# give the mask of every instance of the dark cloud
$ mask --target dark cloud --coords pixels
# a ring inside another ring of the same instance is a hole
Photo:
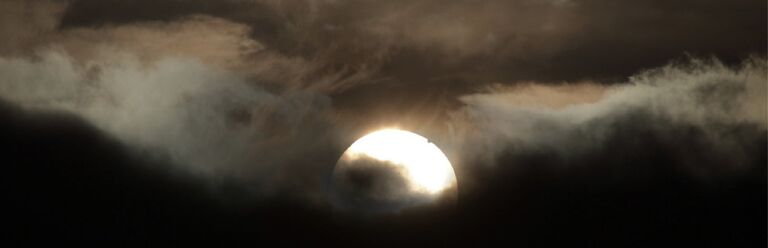
[[[719,167],[731,157],[717,153],[718,147],[701,139],[696,127],[660,121],[675,138],[659,132],[655,126],[638,124],[647,120],[644,113],[629,113],[600,149],[592,149],[573,158],[565,159],[546,149],[524,152],[512,150],[496,159],[499,167],[477,167],[473,176],[483,181],[461,181],[461,200],[456,209],[439,209],[370,218],[360,218],[281,197],[272,197],[256,201],[240,200],[233,204],[220,201],[221,195],[244,197],[237,184],[211,192],[191,177],[179,177],[178,172],[137,169],[154,162],[136,156],[128,149],[98,131],[81,119],[62,113],[32,113],[4,104],[0,117],[4,164],[3,183],[5,225],[12,226],[3,242],[57,240],[62,243],[93,245],[158,243],[199,245],[224,240],[239,244],[277,242],[290,244],[327,243],[362,245],[375,241],[377,245],[568,245],[572,246],[723,245],[746,247],[764,243],[765,192],[766,132],[749,125],[731,128],[731,132],[739,143],[750,148],[747,155],[754,159],[748,169],[702,181],[674,165],[691,158],[690,149],[703,156],[695,161],[703,166]]]
[[[409,184],[407,176],[407,171],[403,168],[391,163],[366,156],[365,158],[349,159],[340,159],[338,166],[334,171],[332,186],[334,194],[334,203],[342,207],[350,210],[371,212],[371,210],[376,211],[391,211],[391,209],[400,209],[417,200],[426,196],[416,194],[409,189]]]
[[[703,55],[714,55],[734,63],[753,52],[765,53],[765,2],[751,0],[729,1],[638,1],[626,2],[604,1],[389,1],[289,1],[224,1],[213,4],[205,1],[134,1],[115,4],[103,1],[74,1],[63,18],[64,27],[95,26],[153,20],[172,20],[192,14],[205,14],[228,19],[251,26],[255,38],[282,52],[323,61],[330,70],[344,67],[381,66],[386,76],[432,78],[444,78],[452,73],[455,77],[467,76],[478,82],[478,76],[486,75],[488,81],[533,80],[576,80],[586,78],[626,76],[640,69],[655,66],[686,52]]]

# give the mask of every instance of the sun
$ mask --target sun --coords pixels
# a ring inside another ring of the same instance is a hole
[[[451,164],[448,159],[438,147],[420,135],[407,131],[396,129],[384,129],[367,134],[353,143],[345,152],[345,156],[355,157],[363,155],[402,167],[406,173],[412,187],[415,190],[432,194],[437,194],[456,184],[456,178]]]

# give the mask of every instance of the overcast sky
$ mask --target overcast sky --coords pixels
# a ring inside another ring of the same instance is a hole
[[[609,1],[605,0],[415,0],[406,1],[330,0],[306,1],[250,0],[129,0],[43,1],[7,0],[0,2],[0,131],[0,154],[6,158],[16,224],[30,225],[17,236],[33,235],[34,225],[56,223],[51,232],[67,239],[88,240],[90,231],[100,233],[99,239],[168,239],[164,229],[176,229],[178,237],[210,232],[218,238],[253,239],[294,236],[326,241],[344,241],[350,234],[362,242],[389,230],[393,244],[415,239],[433,244],[451,241],[500,240],[523,245],[576,242],[577,246],[607,245],[656,246],[668,239],[682,245],[721,243],[736,246],[765,245],[767,119],[766,0]],[[441,148],[453,163],[459,183],[459,208],[370,220],[339,213],[329,206],[328,179],[339,157],[354,139],[381,127],[401,127],[421,134]],[[321,230],[328,225],[340,231]]]

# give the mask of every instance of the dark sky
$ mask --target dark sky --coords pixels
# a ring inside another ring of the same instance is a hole
[[[319,0],[313,1],[231,0],[133,0],[32,1],[4,0],[0,2],[0,128],[0,164],[7,169],[1,174],[4,232],[0,239],[13,247],[53,241],[61,244],[106,245],[227,244],[254,246],[274,244],[397,246],[518,246],[637,247],[664,246],[765,247],[768,146],[766,36],[767,2],[754,0],[610,1],[606,0],[414,1]],[[352,141],[369,131],[394,125],[426,136],[450,157],[460,184],[457,205],[364,217],[332,208],[327,189],[335,163]]]

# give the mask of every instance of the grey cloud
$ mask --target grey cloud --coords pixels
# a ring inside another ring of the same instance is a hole
[[[678,63],[640,73],[634,76],[626,83],[613,86],[601,86],[590,83],[582,83],[556,86],[538,85],[508,88],[493,88],[485,93],[466,95],[460,99],[467,105],[452,114],[455,145],[464,165],[493,165],[502,156],[513,156],[543,152],[568,161],[581,161],[586,154],[604,150],[619,154],[632,153],[630,146],[608,145],[618,142],[630,143],[648,139],[675,147],[671,142],[687,140],[693,143],[679,145],[700,144],[700,149],[710,150],[706,155],[688,153],[681,163],[691,167],[684,169],[704,178],[724,172],[750,168],[755,165],[754,148],[749,140],[758,139],[766,133],[766,92],[768,67],[764,58],[754,58],[733,69],[716,60],[693,60],[688,63]],[[725,158],[724,163],[688,163],[697,159],[689,156]],[[689,139],[692,133],[697,133],[696,139]],[[697,149],[693,146],[674,149]],[[656,148],[644,147],[638,149],[651,150]]]
[[[145,65],[131,56],[115,54],[108,64],[92,65],[100,68],[95,72],[72,62],[68,56],[50,51],[42,54],[36,59],[0,59],[0,93],[3,98],[31,109],[60,110],[80,115],[101,129],[140,150],[147,151],[158,159],[166,155],[187,172],[204,175],[208,178],[238,178],[258,192],[267,193],[291,187],[291,184],[322,183],[311,174],[324,172],[324,163],[308,163],[328,153],[333,154],[334,149],[330,100],[325,96],[308,92],[294,92],[282,95],[276,95],[249,84],[245,78],[192,60],[167,58]],[[303,170],[309,178],[296,173],[284,175],[293,170]]]
[[[5,31],[24,41],[5,44],[9,52],[0,57],[0,97],[28,109],[64,111],[80,116],[139,152],[148,154],[156,159],[169,159],[185,173],[201,175],[213,186],[231,179],[256,193],[269,195],[287,191],[298,197],[318,197],[325,193],[323,176],[334,164],[337,151],[335,121],[331,99],[321,92],[345,83],[332,73],[320,74],[313,72],[313,62],[266,49],[262,43],[249,37],[250,27],[215,17],[199,15],[188,16],[172,21],[151,21],[95,27],[59,28],[60,12],[67,8],[66,4],[50,1],[11,1],[3,4],[13,7],[5,10],[14,13],[9,18],[14,20]],[[24,18],[42,19],[30,22]]]
[[[127,23],[104,23],[100,25],[77,27],[64,24],[67,14],[77,8],[79,2],[63,1],[24,1],[14,0],[2,3],[8,7],[2,10],[5,17],[1,31],[8,35],[0,44],[0,55],[19,57],[34,56],[38,51],[55,50],[68,54],[79,64],[107,62],[115,52],[132,54],[146,64],[167,57],[176,57],[196,59],[208,65],[224,68],[246,77],[255,83],[279,91],[299,89],[308,89],[313,91],[330,92],[366,81],[370,72],[364,68],[331,70],[327,70],[327,66],[316,59],[286,54],[262,41],[251,36],[255,29],[245,23],[235,22],[228,18],[221,18],[192,12],[177,16],[171,20],[142,19]]]

